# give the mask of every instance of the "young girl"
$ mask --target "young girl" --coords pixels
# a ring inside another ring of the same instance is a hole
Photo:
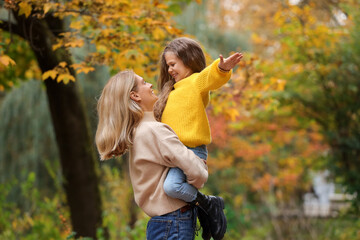
[[[199,44],[195,40],[183,37],[174,40],[167,45],[162,54],[160,62],[160,78],[158,84],[160,95],[154,109],[156,119],[170,126],[178,136],[182,143],[190,149],[201,158],[207,160],[207,150],[206,145],[211,142],[210,129],[205,109],[209,102],[209,92],[218,88],[225,84],[231,78],[231,71],[240,61],[242,57],[242,53],[236,53],[225,59],[220,54],[220,58],[216,60],[209,66],[205,68],[206,64],[204,54]],[[186,182],[186,178],[180,168],[171,168],[164,183],[164,190],[170,197],[181,199],[187,202],[194,202],[200,194],[197,189]],[[226,227],[219,232],[215,232],[211,227],[211,234],[214,239],[222,239],[226,231]],[[207,212],[210,218],[216,218],[211,213]]]
[[[148,240],[172,239],[193,240],[195,235],[196,215],[196,210],[183,201],[178,199],[168,197],[164,191],[163,186],[169,167],[177,167],[183,170],[189,183],[198,188],[203,186],[208,177],[207,168],[204,162],[191,151],[184,146],[170,127],[155,120],[153,113],[153,105],[158,100],[152,89],[152,85],[132,71],[123,71],[112,77],[105,86],[99,99],[97,108],[99,120],[96,135],[96,145],[102,161],[119,155],[129,150],[129,170],[136,203],[151,218],[148,223],[146,233]],[[207,196],[200,198],[198,204],[204,208],[213,211],[222,211],[222,206],[218,206],[218,199]]]

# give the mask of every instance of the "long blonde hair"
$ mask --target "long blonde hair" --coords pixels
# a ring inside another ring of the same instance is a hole
[[[167,45],[161,55],[160,62],[160,76],[157,85],[159,92],[158,100],[154,106],[154,113],[156,120],[161,121],[162,114],[165,108],[169,95],[173,88],[175,81],[169,73],[168,70],[168,66],[166,63],[165,55],[167,52],[171,52],[177,56],[184,64],[186,66],[191,69],[193,73],[197,73],[202,71],[206,67],[206,63],[205,56],[200,45],[194,40],[186,37],[181,37],[173,40]]]
[[[99,121],[97,127],[95,139],[97,148],[100,155],[101,160],[106,160],[115,156],[121,155],[127,151],[133,140],[133,131],[139,123],[143,116],[143,112],[139,105],[130,98],[130,92],[135,91],[137,87],[135,77],[135,73],[131,70],[126,70],[116,74],[115,76],[111,77],[105,86],[98,101],[97,108]]]

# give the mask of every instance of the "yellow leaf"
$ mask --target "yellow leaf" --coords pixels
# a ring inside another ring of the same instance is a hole
[[[168,9],[168,6],[164,4],[158,3],[160,4],[156,4],[156,8],[161,9]]]
[[[49,78],[49,77],[54,80],[58,74],[58,72],[54,70],[49,70],[42,74],[42,79],[43,81]]]
[[[27,79],[31,79],[34,78],[34,73],[33,69],[29,69],[25,71],[25,76]]]
[[[82,66],[82,64],[75,63],[70,65],[73,69],[81,68]]]
[[[135,73],[141,76],[145,75],[144,74],[144,68],[141,66],[136,65],[132,67]]]
[[[19,15],[20,15],[24,14],[26,17],[26,18],[30,15],[32,10],[32,6],[26,2],[22,1],[19,5],[20,9],[19,11]]]
[[[72,23],[71,21],[70,28],[77,29],[78,30],[82,28],[83,24],[81,21],[73,21]]]
[[[265,41],[258,35],[259,34],[253,33],[251,36],[252,41],[256,44],[260,44]]]
[[[279,79],[277,83],[278,84],[277,87],[278,92],[279,91],[283,91],[285,89],[286,81],[287,80]]]
[[[69,42],[65,44],[65,47],[82,47],[84,45],[84,41],[81,39],[77,39],[77,40]]]
[[[74,82],[75,82],[75,77],[71,75],[69,75],[69,79]]]
[[[97,47],[96,45],[97,51],[98,52],[102,54],[105,54],[107,51],[108,50],[106,46],[102,45],[98,45]]]
[[[63,68],[65,68],[67,64],[65,61],[63,61],[58,64],[58,65]]]
[[[45,3],[43,9],[44,10],[44,14],[45,14],[52,8],[52,4],[50,3]]]
[[[227,109],[226,112],[229,117],[230,117],[231,121],[235,121],[236,119],[236,117],[240,116],[238,111],[237,110],[232,108],[233,109]]]
[[[165,33],[160,27],[156,27],[154,31],[153,30],[153,35],[155,40],[159,40],[165,38],[166,34]]]
[[[60,74],[57,79],[57,82],[59,82],[63,81],[65,85],[66,84],[70,81],[70,80],[75,82],[75,79],[72,75],[68,74]]]
[[[270,77],[270,80],[271,84],[276,84],[277,83],[279,79],[274,77]]]
[[[96,69],[93,67],[88,66],[83,63],[79,64],[80,63],[75,63],[70,66],[78,73],[78,74],[84,72],[86,74],[91,71],[93,71]]]
[[[112,34],[116,33],[117,32],[113,29],[110,29],[108,28],[103,30],[102,29],[101,34],[105,37],[107,37],[111,35]]]
[[[12,65],[16,65],[15,61],[8,56],[6,55],[2,55],[4,56],[0,56],[0,63],[6,66],[10,65],[8,64]]]
[[[59,43],[55,44],[52,46],[52,50],[54,51],[59,48],[62,47],[62,43]]]
[[[2,85],[0,85],[0,92],[5,90],[4,86]]]
[[[94,71],[96,69],[92,67],[81,67],[78,69],[77,70],[78,75],[79,73],[84,72],[86,74],[91,71]]]

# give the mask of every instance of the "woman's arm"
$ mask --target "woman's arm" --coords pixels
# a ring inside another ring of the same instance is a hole
[[[187,182],[192,185],[199,189],[204,185],[207,180],[208,176],[207,167],[203,160],[198,157],[190,150],[186,148],[173,131],[168,125],[163,124],[159,124],[155,132],[159,142],[158,143],[159,149],[161,153],[162,158],[160,164],[171,167],[177,167],[181,169],[187,177]]]

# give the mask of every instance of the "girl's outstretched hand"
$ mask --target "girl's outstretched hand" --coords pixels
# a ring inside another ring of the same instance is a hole
[[[242,53],[237,52],[233,54],[232,55],[225,59],[223,57],[221,54],[219,55],[220,61],[218,65],[219,68],[224,71],[228,71],[235,67],[240,61],[242,59],[243,55]]]

